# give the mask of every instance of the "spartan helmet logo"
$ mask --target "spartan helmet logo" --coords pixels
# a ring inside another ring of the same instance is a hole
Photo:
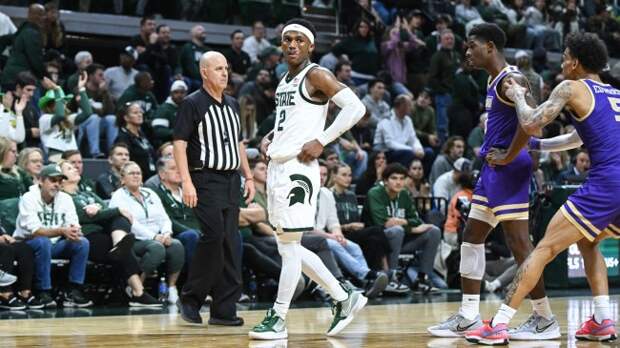
[[[308,197],[308,204],[310,204],[310,197],[312,197],[313,187],[311,182],[308,177],[298,174],[294,174],[290,176],[290,179],[293,183],[295,185],[288,194],[287,197],[289,200],[289,207],[297,203],[304,204],[307,195]]]

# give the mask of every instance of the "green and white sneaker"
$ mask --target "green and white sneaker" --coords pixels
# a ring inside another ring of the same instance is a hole
[[[361,292],[353,290],[347,287],[343,286],[343,288],[349,295],[346,300],[339,302],[335,302],[332,306],[332,313],[334,314],[334,318],[330,327],[327,332],[327,336],[334,336],[338,334],[353,320],[355,315],[365,306],[368,300],[367,297],[363,296]]]
[[[271,340],[286,339],[288,335],[285,321],[276,314],[275,310],[272,308],[268,310],[266,315],[262,322],[254,327],[249,333],[249,337],[252,339],[265,340]]]

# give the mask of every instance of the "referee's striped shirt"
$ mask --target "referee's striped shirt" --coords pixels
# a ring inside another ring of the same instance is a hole
[[[183,140],[188,142],[187,150],[188,164],[190,171],[206,168],[217,170],[237,170],[240,166],[239,142],[241,141],[241,128],[237,105],[233,98],[225,95],[221,103],[216,100],[202,88],[187,96],[179,106],[173,136],[173,140]]]

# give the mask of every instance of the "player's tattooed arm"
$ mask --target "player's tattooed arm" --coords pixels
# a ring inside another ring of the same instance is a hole
[[[526,89],[510,78],[505,82],[509,85],[506,91],[506,95],[515,102],[518,117],[521,125],[526,132],[531,135],[536,135],[540,133],[543,127],[555,119],[569,102],[573,95],[572,90],[572,81],[563,81],[553,90],[548,100],[537,107],[533,108],[527,104],[525,97]]]
[[[487,155],[486,158],[487,163],[492,166],[497,165],[505,165],[511,163],[517,156],[524,147],[528,144],[529,136],[521,126],[519,125],[510,145],[507,150],[503,149],[492,148]],[[536,107],[536,103],[529,90],[529,83],[526,77],[521,74],[511,74],[506,77],[506,79],[511,78],[522,86],[528,86],[524,96],[526,103],[531,107]],[[499,92],[502,97],[506,97],[506,91],[508,87],[508,83],[501,83]]]

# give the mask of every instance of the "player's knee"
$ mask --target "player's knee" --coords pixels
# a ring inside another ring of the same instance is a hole
[[[474,227],[473,223],[468,222],[465,227],[463,234],[463,241],[472,244],[482,244],[485,240],[488,232]]]
[[[485,270],[485,249],[484,244],[472,244],[464,241],[461,246],[460,269],[459,269],[461,276],[468,279],[479,280],[483,278]]]

